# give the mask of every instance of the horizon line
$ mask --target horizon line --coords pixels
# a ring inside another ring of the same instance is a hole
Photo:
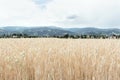
[[[58,28],[91,28],[104,29],[120,29],[119,27],[113,27],[115,28],[111,27],[88,27],[90,26],[86,27],[88,26],[84,27],[64,27],[60,26],[62,27],[54,26],[0,26],[0,28],[11,27],[19,27],[24,28],[22,27],[29,28],[34,28],[41,27],[45,27]]]

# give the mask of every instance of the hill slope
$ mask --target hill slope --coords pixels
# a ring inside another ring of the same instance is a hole
[[[102,29],[89,27],[87,28],[61,28],[52,26],[44,27],[13,27],[15,26],[11,27],[13,26],[10,26],[6,27],[1,27],[0,30],[0,35],[7,34],[19,33],[26,34],[32,36],[61,36],[66,34],[73,35],[79,35],[83,34],[88,35],[94,35],[92,34],[96,35],[105,34],[105,35],[120,34],[120,29],[114,29],[116,28],[112,29]]]

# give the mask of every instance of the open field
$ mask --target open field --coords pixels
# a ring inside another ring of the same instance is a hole
[[[120,80],[120,40],[114,39],[85,39],[53,39],[47,38],[42,39],[37,38],[35,39],[0,39],[0,80]]]

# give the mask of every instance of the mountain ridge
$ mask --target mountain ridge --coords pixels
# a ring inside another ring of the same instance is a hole
[[[0,35],[6,34],[21,33],[33,36],[61,36],[66,34],[73,35],[98,35],[102,34],[106,35],[119,34],[120,34],[120,29],[116,28],[110,28],[104,29],[92,27],[78,28],[64,28],[53,26],[47,26],[33,27],[27,27],[21,26],[23,27],[19,26],[8,26],[4,27],[0,27]]]

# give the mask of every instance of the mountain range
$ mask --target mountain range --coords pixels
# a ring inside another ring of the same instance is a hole
[[[108,35],[116,34],[120,34],[120,29],[114,28],[103,29],[99,28],[90,27],[82,28],[63,28],[51,26],[43,27],[45,26],[35,27],[26,27],[16,26],[18,27],[13,26],[9,26],[7,27],[0,27],[0,35],[8,34],[9,36],[9,34],[18,33],[26,34],[32,36],[62,36],[66,34],[73,35],[82,35],[80,34],[85,35],[97,35],[101,34]]]

